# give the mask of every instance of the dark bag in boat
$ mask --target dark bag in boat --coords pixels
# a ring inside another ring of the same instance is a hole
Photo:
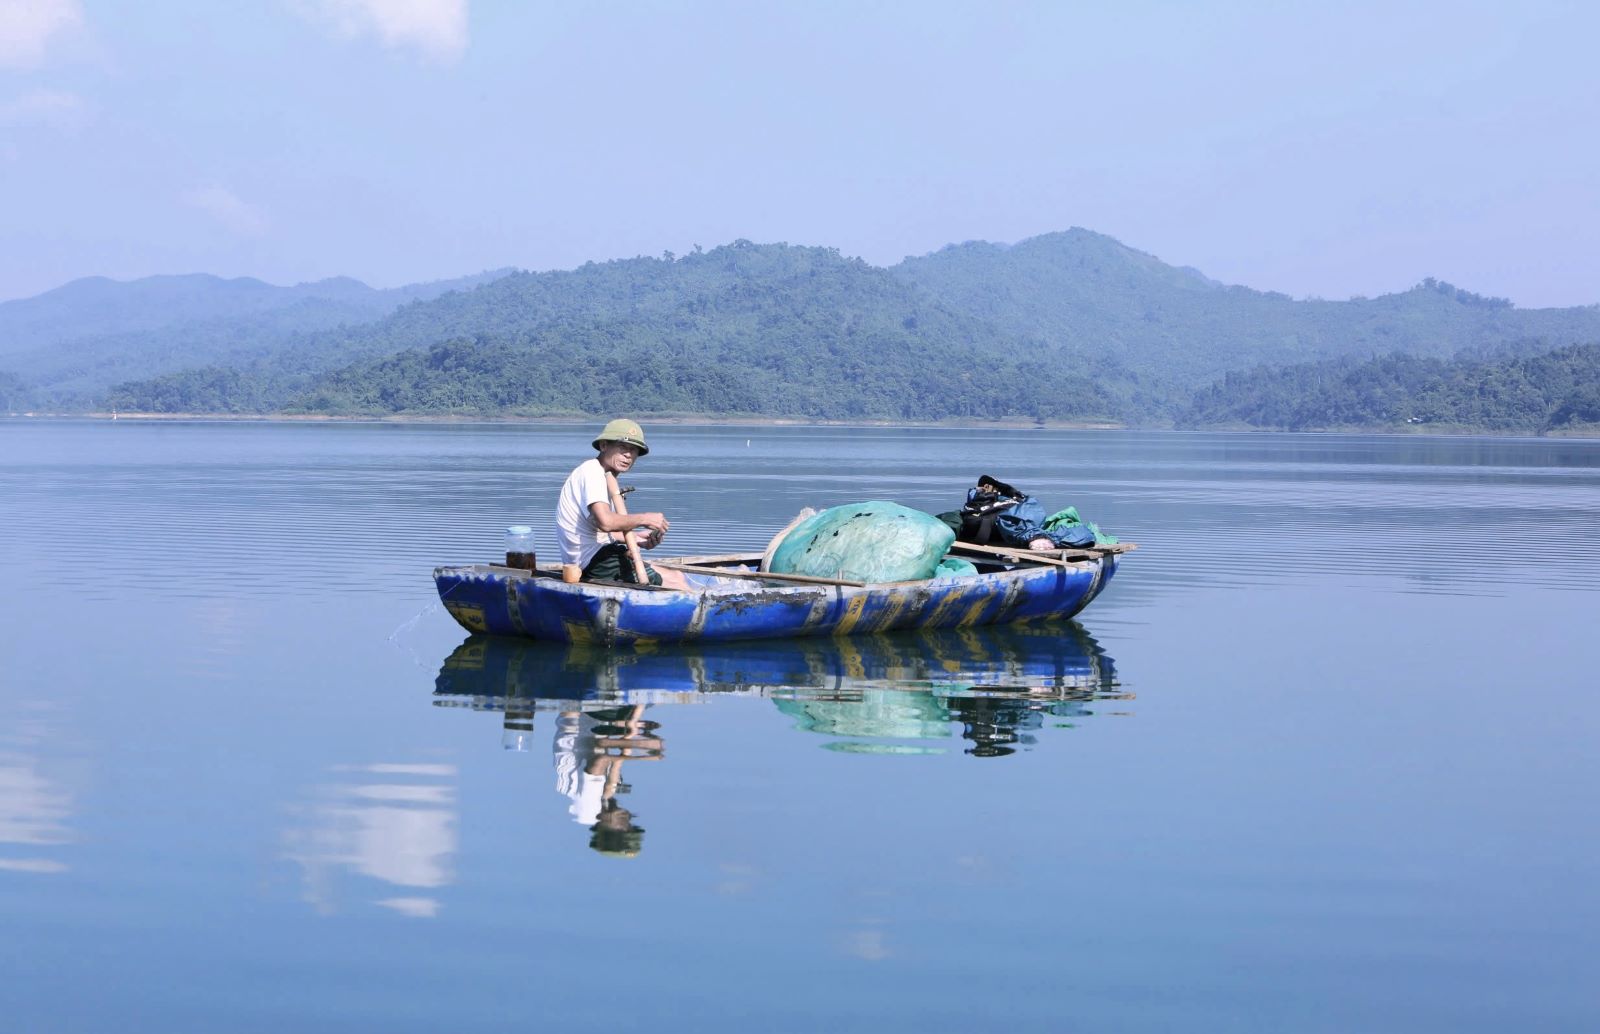
[[[959,514],[961,522],[956,534],[960,541],[986,545],[993,537],[996,518],[1026,501],[1027,497],[1008,484],[984,474],[979,479],[976,487],[969,489],[966,502]]]

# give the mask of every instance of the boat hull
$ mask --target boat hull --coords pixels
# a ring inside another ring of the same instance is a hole
[[[441,601],[450,614],[468,631],[525,637],[540,641],[602,644],[739,640],[876,633],[900,629],[965,627],[1071,618],[1091,602],[1115,573],[1117,556],[1107,555],[1079,563],[1019,567],[959,578],[882,584],[777,586],[759,583],[686,592],[641,589],[591,583],[568,583],[547,575],[491,565],[439,567],[433,573]]]

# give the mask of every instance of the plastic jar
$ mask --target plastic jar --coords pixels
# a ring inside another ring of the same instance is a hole
[[[517,525],[506,528],[506,566],[533,571],[536,566],[536,557],[533,536],[533,527],[524,525]]]

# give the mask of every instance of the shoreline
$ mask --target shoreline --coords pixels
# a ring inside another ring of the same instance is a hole
[[[1600,440],[1600,427],[1591,426],[1543,433],[1537,432],[1464,428],[1457,426],[1334,427],[1293,430],[1232,425],[1200,428],[1176,428],[1169,426],[1133,426],[1111,422],[1042,421],[1033,420],[901,421],[882,419],[843,420],[776,417],[638,413],[640,421],[669,426],[826,427],[918,428],[964,430],[1050,430],[1125,431],[1188,434],[1313,435],[1362,435],[1410,437]],[[605,417],[579,414],[540,416],[504,415],[378,415],[101,412],[63,413],[55,412],[0,412],[0,419],[57,420],[224,423],[291,423],[433,425],[586,425]]]
[[[89,412],[76,413],[27,412],[0,414],[15,419],[179,422],[348,423],[416,424],[504,424],[583,425],[606,418],[601,415],[574,414],[545,416],[443,415],[223,414],[207,413]],[[970,421],[899,421],[883,419],[843,420],[748,416],[726,416],[640,413],[635,415],[641,422],[677,426],[911,427],[969,429],[1014,429],[1128,430],[1135,429],[1119,423],[1016,420]]]

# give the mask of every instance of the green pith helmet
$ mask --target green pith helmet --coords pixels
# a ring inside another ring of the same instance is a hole
[[[605,426],[592,444],[598,451],[606,441],[614,441],[635,446],[641,456],[649,452],[641,426],[637,422],[627,419],[614,419]]]

